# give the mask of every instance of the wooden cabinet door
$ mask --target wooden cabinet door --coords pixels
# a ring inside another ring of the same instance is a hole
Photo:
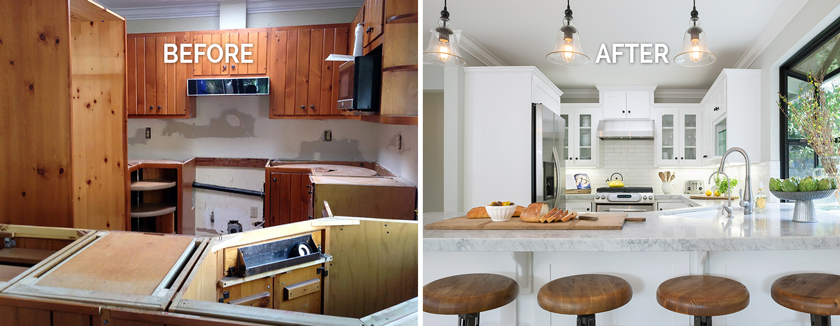
[[[157,60],[156,52],[157,48],[156,37],[150,36],[145,38],[145,79],[145,108],[144,115],[152,115],[156,114],[157,110]]]
[[[271,174],[271,196],[269,212],[269,220],[272,226],[302,221],[314,218],[313,211],[312,187],[309,178],[310,174],[298,173],[275,172]]]
[[[145,56],[144,51],[145,47],[144,38],[131,35],[127,35],[126,40],[126,68],[127,80],[126,107],[127,115],[131,116],[145,113],[144,104],[145,106],[145,83],[143,79],[145,75],[144,60]]]
[[[192,38],[193,45],[190,58],[192,58],[193,76],[199,77],[226,76],[231,73],[231,66],[236,63],[225,63],[225,46],[229,41],[229,33],[195,33]],[[202,44],[207,45],[200,50],[205,54],[196,58],[196,44]],[[209,55],[215,59],[220,57],[219,61],[214,63],[209,60]],[[210,49],[211,45],[218,45],[218,48]]]
[[[324,60],[331,54],[348,54],[348,27],[337,27],[302,29],[274,29],[271,33],[270,60],[272,64],[271,79],[271,117],[340,115],[337,106],[337,90],[334,86],[338,79],[338,68],[342,62],[328,61]]]
[[[267,32],[263,30],[255,30],[255,31],[232,33],[229,34],[229,43],[239,45],[239,53],[243,49],[242,44],[248,44],[253,45],[246,50],[252,54],[245,59],[251,59],[252,63],[230,63],[230,75],[263,75],[267,74],[267,65],[268,37]],[[241,59],[241,52],[237,57]]]
[[[365,18],[364,45],[367,46],[369,45],[380,36],[382,36],[384,24],[384,0],[365,0]]]

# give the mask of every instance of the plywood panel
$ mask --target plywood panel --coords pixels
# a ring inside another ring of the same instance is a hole
[[[308,115],[317,115],[321,105],[320,101],[321,97],[320,93],[321,89],[321,68],[325,58],[323,55],[324,41],[324,29],[312,29],[310,33],[309,70],[309,72],[307,106],[305,110]]]
[[[299,106],[296,106],[296,88],[297,84],[296,80],[298,63],[297,62],[298,37],[299,31],[295,30],[290,30],[288,33],[286,63],[285,97],[285,115],[295,115],[299,110]]]
[[[270,103],[272,116],[280,116],[285,115],[285,106],[286,70],[287,70],[286,63],[287,54],[286,54],[288,34],[285,30],[274,30],[273,35],[272,50],[271,48],[269,59],[271,59],[270,82],[270,93],[271,98]]]
[[[125,106],[126,75],[125,68],[125,23],[121,21],[102,22],[70,23],[73,32],[72,53],[72,87],[75,93],[71,101],[73,110],[72,119],[73,178],[74,192],[72,197],[64,198],[74,201],[74,220],[73,227],[106,230],[125,230],[126,206],[126,168],[127,152],[125,136],[126,111]]]
[[[311,30],[301,30],[298,34],[296,82],[295,109],[295,115],[307,115],[307,104],[309,76],[309,53],[311,34]]]
[[[3,114],[0,125],[0,153],[10,159],[0,160],[0,211],[0,223],[53,226],[72,226],[70,130],[70,35],[68,21],[69,13],[65,1],[37,1],[22,5],[16,1],[0,1],[0,74],[3,78],[5,87],[0,87],[0,110]]]
[[[103,237],[35,283],[35,285],[42,286],[99,291],[127,294],[151,295],[186,249],[193,242],[192,237],[155,235],[130,232],[113,232]]]
[[[78,314],[62,312],[58,311],[52,311],[52,325],[55,326],[91,326],[91,316],[82,314]]]
[[[221,279],[222,267],[221,261],[222,257],[222,251],[212,252],[208,250],[207,254],[200,263],[200,265],[191,280],[188,280],[189,286],[183,295],[183,299],[196,300],[211,302],[217,302],[218,294],[217,282]]]
[[[321,274],[317,273],[317,268],[322,266],[313,266],[299,269],[274,276],[274,309],[319,314],[321,313],[322,289],[307,295],[302,296],[289,300],[284,297],[284,288],[296,284],[314,279],[321,280]]]
[[[329,290],[326,294],[325,303],[325,314],[337,316],[360,318],[418,296],[418,250],[417,245],[418,230],[416,222],[362,220],[359,226],[351,226],[331,227],[329,233],[329,246],[326,253],[332,255],[335,259],[330,263],[329,276]]]
[[[416,187],[394,187],[367,185],[323,184],[315,184],[315,194],[314,211],[316,218],[321,217],[324,201],[328,202],[334,214],[340,216],[368,217],[411,220],[415,220],[416,198]]]
[[[381,115],[412,116],[416,116],[419,114],[418,105],[418,70],[416,68],[407,70],[399,70],[383,71],[382,76]]]
[[[225,299],[224,303],[260,293],[267,292],[271,293],[274,277],[267,277],[265,278],[259,279],[244,283],[238,284],[222,290],[225,291],[229,291],[229,299]],[[271,294],[273,301],[274,294]]]

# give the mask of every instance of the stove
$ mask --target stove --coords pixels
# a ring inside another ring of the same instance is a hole
[[[594,197],[595,212],[638,212],[653,211],[654,200],[653,187],[627,187],[617,188],[604,187],[597,188]]]

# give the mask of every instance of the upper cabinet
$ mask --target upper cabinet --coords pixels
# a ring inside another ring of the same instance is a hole
[[[625,86],[619,85],[598,85],[597,87],[600,92],[600,101],[603,106],[603,110],[604,118],[611,119],[619,119],[623,118],[636,119],[646,119],[650,118],[650,108],[653,103],[653,96],[656,86],[638,85],[629,85]]]
[[[599,140],[596,134],[598,122],[602,119],[602,110],[598,104],[564,104],[560,115],[566,122],[564,146],[563,154],[566,161],[566,166],[585,167],[597,167],[599,164]]]
[[[326,118],[345,118],[337,108],[337,92],[338,68],[341,62],[324,60],[331,54],[348,54],[348,26],[342,25],[323,25],[305,29],[295,28],[276,28],[272,30],[271,50],[270,95],[270,118],[305,118],[309,117]]]
[[[187,79],[190,73],[191,64],[177,63],[164,63],[164,44],[175,44],[180,47],[181,43],[190,43],[191,39],[189,32],[177,33],[129,34],[126,39],[127,82],[127,113],[129,118],[189,118],[194,116],[195,98],[187,96],[186,87]]]
[[[193,76],[199,78],[208,77],[238,75],[267,75],[268,34],[266,29],[249,29],[247,30],[228,30],[193,32],[192,44],[203,44],[207,45],[200,50],[207,55],[200,56],[193,62]],[[193,47],[192,52],[194,56],[199,48]],[[231,44],[231,50],[236,49],[236,53],[225,48]],[[219,46],[211,49],[214,44]],[[250,55],[245,54],[250,51]],[[243,61],[251,61],[246,63]]]
[[[362,11],[364,12],[364,37],[365,54],[383,42],[379,37],[383,34],[385,22],[385,0],[366,0]],[[417,6],[415,6],[415,11],[417,10]]]
[[[418,68],[418,27],[417,0],[388,0],[385,11],[387,19],[384,29],[382,68],[382,86],[380,110],[380,115],[385,119],[389,119],[396,123],[415,123],[418,112],[418,83],[419,77]]]
[[[745,122],[756,120],[760,112],[760,70],[754,69],[724,69],[701,102],[703,126],[702,131],[702,158],[708,160],[717,160],[728,149],[734,147],[742,147],[754,161],[760,160],[761,156],[760,140],[761,136],[756,129],[746,126]],[[732,156],[735,162],[744,162],[740,156]]]
[[[691,166],[701,165],[702,161],[700,155],[702,146],[700,138],[702,122],[701,111],[696,104],[677,105],[672,103],[668,108],[656,108],[651,111],[651,117],[655,121],[656,133],[654,144],[654,165],[658,167]]]

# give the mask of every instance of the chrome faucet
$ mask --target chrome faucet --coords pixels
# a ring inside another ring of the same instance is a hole
[[[728,218],[732,217],[731,198],[731,188],[727,188],[726,195],[729,202],[721,204],[721,215],[726,214]],[[729,184],[729,179],[728,175],[724,172],[720,171],[716,171],[711,174],[709,179],[709,183],[712,183],[712,178],[717,174],[722,174],[726,179],[727,184]]]
[[[741,199],[739,205],[743,208],[745,216],[753,213],[753,207],[751,187],[750,176],[750,160],[745,150],[739,147],[734,147],[727,150],[723,155],[721,159],[721,163],[718,171],[723,173],[726,159],[729,154],[733,152],[739,152],[744,156],[746,165],[746,174],[744,182],[744,186],[739,192]]]

